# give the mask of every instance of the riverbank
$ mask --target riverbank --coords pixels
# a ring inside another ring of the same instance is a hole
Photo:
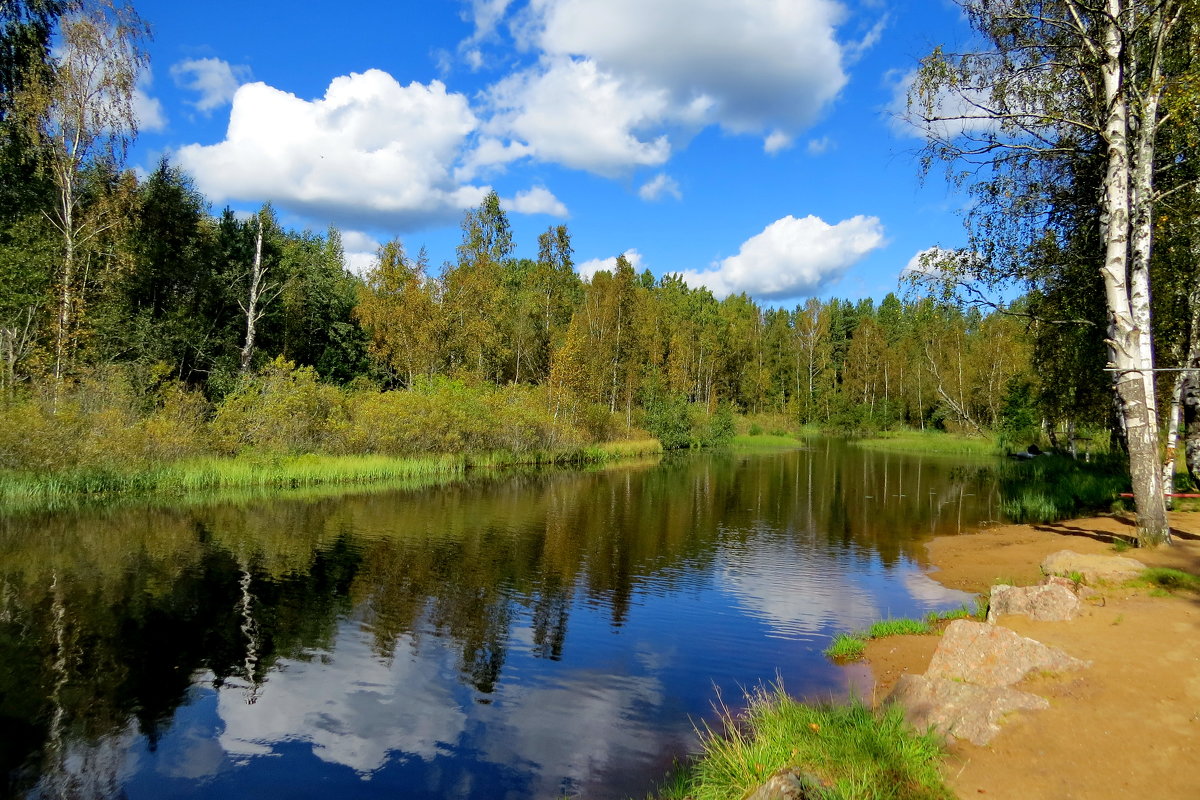
[[[67,470],[49,474],[0,472],[0,510],[9,512],[66,507],[85,501],[96,501],[131,496],[167,495],[178,496],[234,489],[293,489],[335,485],[431,483],[458,479],[472,470],[527,466],[576,465],[603,463],[662,453],[661,443],[656,439],[611,442],[554,451],[499,452],[424,455],[411,457],[375,455],[251,455],[223,458],[214,457],[191,459],[150,469],[134,470]]]
[[[960,798],[980,796],[1026,800],[1072,798],[1099,800],[1135,797],[1189,800],[1200,795],[1200,766],[1193,758],[1200,749],[1200,597],[1193,593],[1170,594],[1148,588],[1105,586],[1085,607],[1084,614],[1070,622],[1035,622],[1021,616],[1003,616],[1001,623],[1019,633],[1095,663],[1089,670],[1068,674],[1044,674],[1028,679],[1022,687],[1050,699],[1050,709],[1012,716],[992,744],[980,748],[962,740],[951,745],[944,769],[947,782]],[[1114,555],[1114,542],[1134,537],[1132,522],[1120,517],[1096,517],[1050,524],[1002,526],[971,534],[935,539],[927,546],[930,577],[950,588],[985,594],[994,583],[1031,584],[1041,579],[1039,565],[1047,554],[1066,549],[1087,554]],[[870,641],[865,652],[871,675],[859,688],[877,701],[884,699],[902,673],[923,674],[937,645],[938,636],[904,636]],[[1121,554],[1149,565],[1200,573],[1200,512],[1172,513],[1175,546],[1153,550],[1129,549]]]

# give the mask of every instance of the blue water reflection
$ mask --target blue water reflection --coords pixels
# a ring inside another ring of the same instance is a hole
[[[598,472],[555,472],[484,480],[432,490],[230,503],[176,510],[140,509],[6,521],[0,531],[4,587],[0,708],[8,725],[4,751],[10,794],[34,797],[473,797],[642,796],[677,757],[695,746],[692,722],[710,716],[715,699],[737,704],[745,688],[780,679],[791,692],[818,697],[845,693],[847,675],[820,656],[831,635],[878,619],[958,605],[966,598],[925,578],[919,566],[922,536],[957,531],[991,515],[988,473],[950,461],[865,452],[821,441],[809,450],[756,456],[702,455]]]

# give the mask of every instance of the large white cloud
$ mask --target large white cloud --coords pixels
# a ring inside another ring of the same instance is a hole
[[[633,76],[669,90],[675,105],[687,107],[700,97],[710,101],[713,118],[731,130],[758,131],[773,123],[788,127],[808,125],[845,84],[841,47],[835,39],[835,26],[846,16],[844,7],[829,0],[657,0],[532,0],[530,6],[536,17],[527,34],[549,55],[587,56],[620,76]]]
[[[760,299],[787,299],[813,293],[842,274],[865,255],[884,245],[884,230],[879,218],[859,215],[832,225],[813,215],[798,219],[790,215],[776,221],[742,244],[739,252],[706,271],[683,271],[680,276],[691,286],[705,285],[719,297],[743,292]]]
[[[671,154],[669,135],[686,133],[714,123],[731,132],[761,134],[768,152],[776,152],[819,116],[846,83],[844,49],[834,36],[846,10],[834,0],[533,0],[510,20],[518,45],[537,55],[537,63],[502,80],[489,91],[490,132],[529,144],[538,158],[610,176],[633,167],[662,164]],[[476,34],[467,41],[472,45],[496,31],[498,3],[475,3]]]
[[[333,79],[323,98],[308,101],[260,82],[243,85],[235,91],[226,140],[214,145],[188,145],[177,151],[178,162],[196,177],[198,187],[216,202],[268,199],[291,210],[321,219],[411,230],[430,223],[447,221],[481,200],[487,188],[456,183],[451,171],[477,121],[464,95],[448,92],[442,83],[401,85],[384,71],[370,70]]]
[[[664,90],[635,86],[601,70],[593,61],[560,57],[533,69],[512,74],[491,87],[486,96],[492,115],[486,129],[494,135],[512,137],[526,144],[513,150],[513,155],[533,154],[536,158],[605,175],[615,175],[630,167],[663,164],[672,152],[666,135],[641,133],[659,128],[670,109]]]

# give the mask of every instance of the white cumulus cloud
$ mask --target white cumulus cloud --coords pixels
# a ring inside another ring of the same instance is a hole
[[[790,147],[793,143],[793,137],[779,130],[773,130],[764,140],[764,151],[770,155],[774,155]]]
[[[492,114],[486,130],[495,135],[513,138],[525,144],[525,151],[541,159],[605,175],[616,175],[632,166],[661,164],[669,158],[672,149],[665,134],[641,134],[659,127],[668,109],[667,95],[661,90],[630,85],[587,60],[563,58],[546,61],[537,68],[512,74],[488,89],[487,102]]]
[[[832,225],[812,215],[799,219],[789,215],[772,223],[761,232],[744,242],[736,255],[726,258],[711,269],[703,271],[685,271],[679,274],[691,286],[705,285],[718,297],[744,292],[759,299],[788,299],[812,293],[838,277],[864,256],[884,244],[884,230],[879,218],[859,215]]]
[[[354,230],[342,230],[341,234],[345,267],[356,275],[363,276],[376,265],[380,242],[372,236],[366,233]]]
[[[706,125],[718,125],[730,132],[762,134],[767,152],[776,152],[791,142],[795,133],[813,123],[846,84],[843,47],[835,36],[846,11],[836,0],[654,0],[534,0],[508,17],[518,46],[537,55],[537,63],[498,82],[487,92],[491,133],[528,144],[539,159],[607,175],[666,162],[672,151],[672,136],[682,139]],[[479,2],[473,6],[477,29],[468,44],[490,36],[500,26],[498,12],[508,13],[508,4]]]
[[[682,199],[682,194],[678,183],[666,173],[660,173],[639,188],[638,193],[643,200],[650,201],[658,200],[668,194],[678,200]]]
[[[191,103],[197,110],[207,113],[232,102],[237,90],[250,76],[249,68],[242,65],[232,65],[223,60],[215,58],[183,60],[171,66],[170,73],[177,86],[198,93],[199,97]]]
[[[326,221],[372,224],[403,231],[450,219],[481,201],[487,187],[460,185],[451,173],[468,137],[476,130],[478,122],[463,94],[449,93],[441,82],[401,84],[380,69],[334,78],[323,97],[309,101],[259,82],[244,84],[234,94],[225,141],[212,145],[191,144],[177,152],[178,163],[196,177],[198,187],[217,203],[238,199],[261,201],[265,198],[295,212]]]
[[[512,199],[503,201],[503,207],[522,214],[545,214],[558,217],[568,217],[568,211],[566,206],[546,188],[542,186],[535,186],[528,190],[518,191]]]
[[[613,271],[616,267],[616,257],[591,259],[576,265],[576,269],[583,280],[590,280],[598,271]],[[644,269],[642,263],[644,257],[635,249],[628,249],[623,254],[636,274]]]
[[[140,74],[132,96],[132,106],[138,129],[145,132],[156,132],[164,130],[167,124],[167,119],[161,103],[158,99],[149,94],[153,83],[153,76],[152,71],[148,68]]]
[[[740,0],[655,0],[532,0],[530,7],[536,21],[528,28],[533,41],[547,54],[587,57],[620,76],[635,78],[666,89],[676,106],[685,108],[701,97],[714,120],[733,131],[759,131],[772,124],[785,129],[809,124],[846,83],[841,47],[835,37],[835,28],[845,16],[844,7],[832,0]]]

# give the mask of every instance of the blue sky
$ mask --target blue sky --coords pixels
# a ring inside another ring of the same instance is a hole
[[[965,26],[956,8],[946,0],[443,0],[340,3],[137,0],[138,11],[152,25],[151,72],[141,89],[142,131],[130,165],[149,170],[163,154],[184,167],[215,206],[249,210],[269,200],[289,227],[342,228],[351,264],[361,271],[377,244],[398,235],[412,254],[425,245],[434,266],[454,258],[462,213],[493,187],[506,203],[520,256],[536,256],[536,235],[551,225],[568,224],[581,270],[586,274],[620,252],[657,276],[677,272],[719,294],[743,291],[770,305],[790,305],[807,296],[883,297],[918,251],[961,244],[960,196],[935,171],[922,186],[914,153],[920,144],[894,116],[906,76],[933,46],[962,37]]]

